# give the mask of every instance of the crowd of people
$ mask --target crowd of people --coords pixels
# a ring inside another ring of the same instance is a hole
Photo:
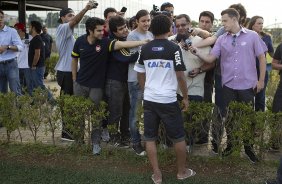
[[[93,127],[91,136],[94,155],[99,155],[101,151],[100,141],[107,142],[114,138],[116,147],[130,148],[130,142],[134,151],[139,156],[147,155],[153,169],[152,181],[157,184],[162,183],[162,174],[158,164],[156,143],[158,139],[159,125],[163,124],[168,138],[172,143],[176,153],[177,179],[183,180],[193,176],[197,173],[186,167],[186,132],[183,125],[183,117],[181,111],[189,109],[189,101],[200,102],[213,102],[213,93],[215,97],[215,104],[218,110],[218,118],[227,135],[227,145],[221,154],[225,157],[231,154],[235,145],[232,136],[232,126],[223,127],[226,119],[226,110],[230,102],[234,101],[254,104],[254,111],[265,111],[265,91],[268,80],[268,73],[266,69],[266,54],[273,58],[272,65],[275,70],[282,70],[282,43],[274,50],[270,34],[263,31],[263,17],[254,15],[246,25],[247,12],[242,4],[234,4],[221,12],[222,26],[214,34],[212,31],[214,15],[211,11],[204,11],[200,13],[198,27],[192,27],[191,20],[187,14],[174,15],[174,7],[172,3],[163,3],[158,11],[139,10],[136,15],[128,20],[124,18],[126,12],[119,12],[114,8],[105,8],[104,13],[104,19],[92,16],[85,21],[86,33],[75,40],[74,35],[74,28],[89,10],[97,8],[98,4],[93,1],[89,1],[83,10],[76,15],[71,8],[65,8],[60,11],[55,42],[59,57],[55,68],[57,72],[56,78],[62,94],[81,96],[91,99],[96,106],[102,101],[107,101],[109,115],[105,120],[101,121],[99,126]],[[7,93],[9,84],[10,90],[18,95],[25,93],[32,95],[33,90],[38,87],[48,91],[48,100],[55,105],[55,100],[52,94],[44,85],[44,78],[49,74],[44,65],[49,61],[53,40],[47,32],[47,27],[36,21],[30,21],[28,34],[24,24],[20,23],[15,24],[13,28],[4,25],[4,12],[0,9],[0,92]],[[191,144],[206,144],[209,140],[208,132],[211,131],[212,152],[218,154],[218,137],[223,132],[213,132],[219,128],[210,128],[209,120],[204,120],[202,130]],[[281,92],[282,87],[281,78],[275,95],[273,105],[273,112],[282,111]],[[259,161],[249,140],[243,140],[245,152],[251,162],[255,163]],[[144,135],[142,136],[139,130],[137,111],[142,106],[144,110]],[[73,141],[72,133],[62,119],[62,139]],[[119,132],[110,136],[107,126],[114,125]],[[281,183],[281,161],[277,182]],[[83,128],[81,135],[76,142],[83,143]],[[279,151],[279,144],[274,144],[272,148]],[[84,128],[84,121],[80,125]],[[178,105],[180,99],[182,106]]]

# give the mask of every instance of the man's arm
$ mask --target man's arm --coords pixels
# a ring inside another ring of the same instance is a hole
[[[95,1],[89,1],[83,10],[80,11],[69,23],[70,28],[72,28],[73,29],[82,19],[88,10],[90,10],[97,7],[94,5]]]
[[[257,92],[259,92],[264,88],[264,84],[266,69],[266,61],[264,53],[258,56],[259,61],[259,65],[260,71],[259,80],[257,84]]]
[[[183,96],[183,98],[182,102],[184,106],[183,110],[186,111],[188,108],[189,103],[188,100],[188,90],[185,78],[184,72],[182,71],[176,71],[176,75],[179,87],[181,92]]]
[[[202,66],[198,68],[194,68],[191,73],[191,75],[189,74],[190,75],[188,76],[192,78],[197,76],[198,74],[206,72],[210,70],[215,67],[215,62],[211,63],[207,63],[205,62]]]
[[[213,35],[209,32],[200,28],[193,28],[193,32],[191,34],[195,36],[198,36],[204,39],[212,36]]]
[[[35,49],[35,53],[33,59],[32,65],[32,69],[36,69],[36,66],[39,60],[40,56],[40,49]]]
[[[282,64],[280,64],[280,60],[278,60],[273,58],[272,63],[272,68],[276,70],[282,70]]]
[[[215,61],[216,59],[216,57],[215,56],[210,54],[206,54],[200,51],[200,50],[193,46],[191,46],[190,48],[189,46],[189,51],[190,49],[191,53],[197,56],[203,61],[209,63],[211,63]]]
[[[194,44],[194,46],[200,48],[213,45],[216,41],[217,40],[217,36],[213,35],[213,36],[208,37],[205,39],[199,42]]]
[[[123,48],[132,48],[136,47],[141,46],[149,42],[149,40],[144,40],[140,41],[116,41],[115,45],[114,46],[114,50],[119,50]]]
[[[145,83],[146,79],[145,73],[143,73],[137,72],[137,76],[138,82],[142,92],[144,92]]]
[[[52,52],[52,48],[53,40],[51,35],[49,35],[50,37],[50,52]]]
[[[77,76],[78,62],[78,58],[73,58],[72,63],[72,80],[75,81],[76,81]]]

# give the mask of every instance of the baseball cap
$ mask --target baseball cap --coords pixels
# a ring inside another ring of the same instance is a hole
[[[23,31],[24,33],[25,31],[25,25],[22,23],[17,23],[13,26],[16,28]]]
[[[69,13],[74,13],[74,11],[70,8],[63,8],[60,12],[60,16],[59,14],[60,17],[58,21],[60,23],[62,23],[61,17],[62,17],[68,14]]]

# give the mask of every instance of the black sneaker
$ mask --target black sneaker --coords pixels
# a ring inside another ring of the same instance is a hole
[[[133,147],[132,147],[136,154],[140,156],[145,156],[146,155],[146,151],[145,150],[141,144],[142,143],[136,143],[138,144],[133,144]]]
[[[211,153],[214,155],[218,155],[218,149],[214,148],[212,148]]]
[[[222,157],[226,157],[232,154],[233,151],[232,148],[228,147],[227,146],[225,150],[224,148],[224,151],[222,153]]]
[[[194,143],[197,145],[204,145],[208,144],[208,140],[198,140],[198,141]]]
[[[255,154],[252,150],[245,150],[245,152],[247,156],[251,162],[252,163],[254,164],[258,162],[259,161]]]
[[[129,148],[129,142],[128,141],[124,141],[122,140],[117,142],[113,145],[116,147],[121,148]]]
[[[73,142],[74,140],[68,133],[64,132],[62,132],[62,135],[61,140],[64,141],[68,141]]]

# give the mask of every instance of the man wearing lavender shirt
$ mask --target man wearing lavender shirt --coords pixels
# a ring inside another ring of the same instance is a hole
[[[193,53],[206,62],[214,62],[217,58],[221,57],[221,64],[220,62],[223,89],[224,109],[228,106],[231,101],[243,102],[248,103],[253,103],[255,93],[261,91],[264,86],[264,82],[266,66],[265,56],[264,55],[265,49],[261,43],[259,36],[254,32],[244,28],[239,25],[239,12],[232,8],[230,8],[221,12],[222,18],[222,23],[225,29],[226,33],[218,38],[210,54],[206,55],[202,53],[195,47],[190,47],[192,53]],[[233,149],[231,133],[232,128],[226,126],[227,136],[227,146],[223,153],[223,157],[231,154]],[[244,144],[245,152],[252,163],[258,162],[258,160],[253,151],[252,146],[248,144],[248,140],[244,140]],[[256,63],[256,56],[259,60],[261,69],[259,79],[257,78]],[[224,116],[227,112],[223,112]]]

